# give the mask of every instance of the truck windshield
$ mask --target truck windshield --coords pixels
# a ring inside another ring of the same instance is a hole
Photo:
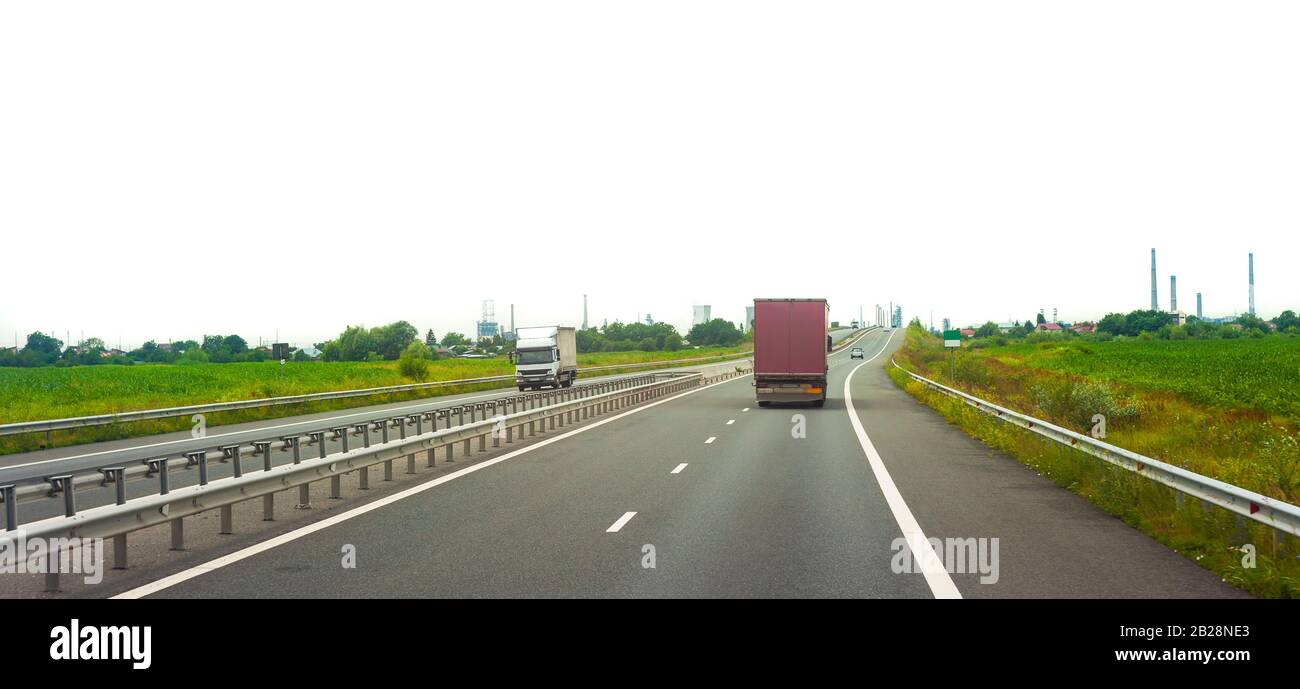
[[[549,349],[526,349],[517,351],[517,363],[521,365],[549,364],[554,362],[553,354],[553,350]]]

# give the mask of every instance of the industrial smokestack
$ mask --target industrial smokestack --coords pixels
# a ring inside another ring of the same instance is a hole
[[[1176,276],[1171,274],[1171,312],[1177,312],[1176,280]]]
[[[1158,310],[1157,287],[1156,256],[1156,251],[1154,247],[1151,250],[1151,310]]]
[[[1197,295],[1197,300],[1196,315],[1198,319],[1203,319],[1202,302],[1202,293],[1198,292]]]
[[[1253,262],[1253,253],[1248,253],[1248,260],[1249,294],[1249,312],[1251,316],[1255,315],[1255,296],[1254,285]]]
[[[583,310],[582,329],[588,329],[588,309],[587,294],[583,294]]]
[[[514,304],[510,304],[510,331],[512,334],[516,332],[515,323]]]

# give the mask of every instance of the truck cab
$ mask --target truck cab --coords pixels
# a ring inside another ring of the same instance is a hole
[[[515,375],[516,385],[520,391],[545,387],[570,387],[577,375],[576,348],[576,336],[573,327],[548,326],[544,327],[522,328],[517,330],[516,350],[513,355],[516,369]]]

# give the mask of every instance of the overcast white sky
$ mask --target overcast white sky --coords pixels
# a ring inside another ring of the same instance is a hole
[[[37,329],[127,344],[231,332],[304,344],[328,338],[349,324],[408,320],[421,329],[471,331],[483,299],[495,299],[500,322],[515,303],[518,325],[580,324],[582,293],[590,293],[591,322],[652,315],[686,329],[695,302],[738,322],[754,296],[827,296],[838,319],[895,299],[911,315],[964,322],[1030,318],[1042,307],[1072,321],[1149,305],[1149,249],[1159,248],[1160,302],[1167,305],[1169,273],[1178,274],[1180,307],[1192,312],[1200,290],[1209,316],[1246,309],[1246,252],[1255,251],[1258,312],[1268,317],[1299,304],[1300,4],[1292,2],[604,2],[162,2],[4,3],[0,18],[0,343]]]

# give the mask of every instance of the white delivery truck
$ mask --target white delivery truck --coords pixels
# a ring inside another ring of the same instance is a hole
[[[547,326],[516,329],[516,350],[514,356],[516,368],[516,383],[520,391],[530,388],[537,389],[546,386],[558,388],[571,386],[577,375],[576,331],[573,327]]]

